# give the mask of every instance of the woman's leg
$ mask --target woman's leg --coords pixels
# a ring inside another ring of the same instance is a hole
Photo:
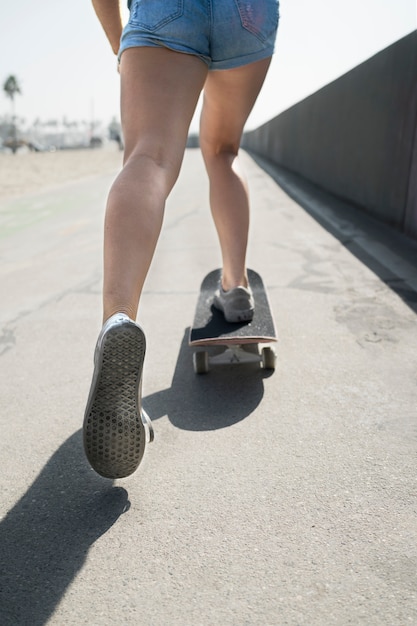
[[[249,225],[249,202],[247,186],[239,164],[238,153],[243,129],[264,81],[271,58],[233,69],[209,72],[204,89],[204,99],[200,127],[200,143],[210,182],[210,204],[221,247],[223,266],[222,286],[227,291],[239,285],[247,286],[246,265],[246,254]]]
[[[121,95],[122,123],[125,143],[124,166],[114,183],[109,194],[105,218],[104,251],[103,320],[107,319],[117,312],[124,312],[132,319],[136,318],[140,295],[154,252],[161,227],[166,199],[178,176],[184,152],[190,122],[207,75],[207,66],[197,57],[160,48],[130,48],[123,53],[121,61]]]
[[[165,201],[178,175],[186,142],[189,125],[207,74],[206,65],[197,58],[159,48],[132,48],[123,53],[121,67],[122,89],[122,121],[126,146],[123,169],[113,185],[109,195],[105,221],[103,310],[104,324],[96,345],[94,372],[84,418],[84,448],[90,464],[101,475],[110,478],[120,478],[132,474],[141,462],[147,441],[152,439],[150,422],[141,406],[141,385],[146,343],[144,332],[135,322],[139,298],[152,258],[162,223]]]

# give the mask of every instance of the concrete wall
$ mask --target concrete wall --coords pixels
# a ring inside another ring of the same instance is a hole
[[[417,32],[416,30],[341,77],[244,137],[243,146],[302,176],[328,191],[351,202],[410,235],[417,237]]]

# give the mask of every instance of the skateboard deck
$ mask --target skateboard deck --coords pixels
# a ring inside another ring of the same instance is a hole
[[[267,369],[275,369],[275,353],[272,347],[264,347],[261,351],[258,344],[269,344],[277,341],[277,334],[266,291],[262,279],[258,273],[253,270],[248,270],[248,277],[255,303],[255,310],[253,319],[249,322],[230,323],[226,321],[222,312],[213,306],[213,296],[219,285],[221,270],[217,269],[210,272],[204,279],[201,285],[193,323],[189,337],[189,345],[196,350],[193,356],[195,373],[204,373],[208,371],[211,364],[259,362]]]

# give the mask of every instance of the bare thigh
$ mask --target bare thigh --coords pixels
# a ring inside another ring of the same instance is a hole
[[[200,124],[200,141],[203,153],[206,157],[224,150],[234,152],[238,150],[244,126],[257,98],[266,76],[271,59],[269,58],[234,69],[209,72],[204,89],[204,98]]]
[[[207,68],[204,62],[195,56],[171,51],[164,48],[139,47],[127,49],[123,54],[121,61],[121,104],[123,132],[125,141],[125,162],[135,156],[147,156],[159,165],[172,169],[173,175],[179,168],[186,143],[189,126],[201,91],[207,75]]]

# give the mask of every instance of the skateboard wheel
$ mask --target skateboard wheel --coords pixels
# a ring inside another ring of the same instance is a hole
[[[193,354],[193,360],[194,370],[196,374],[203,374],[209,372],[209,364],[208,353],[205,351],[198,351]]]
[[[276,360],[276,354],[272,347],[266,347],[262,349],[262,364],[264,369],[275,370]]]

